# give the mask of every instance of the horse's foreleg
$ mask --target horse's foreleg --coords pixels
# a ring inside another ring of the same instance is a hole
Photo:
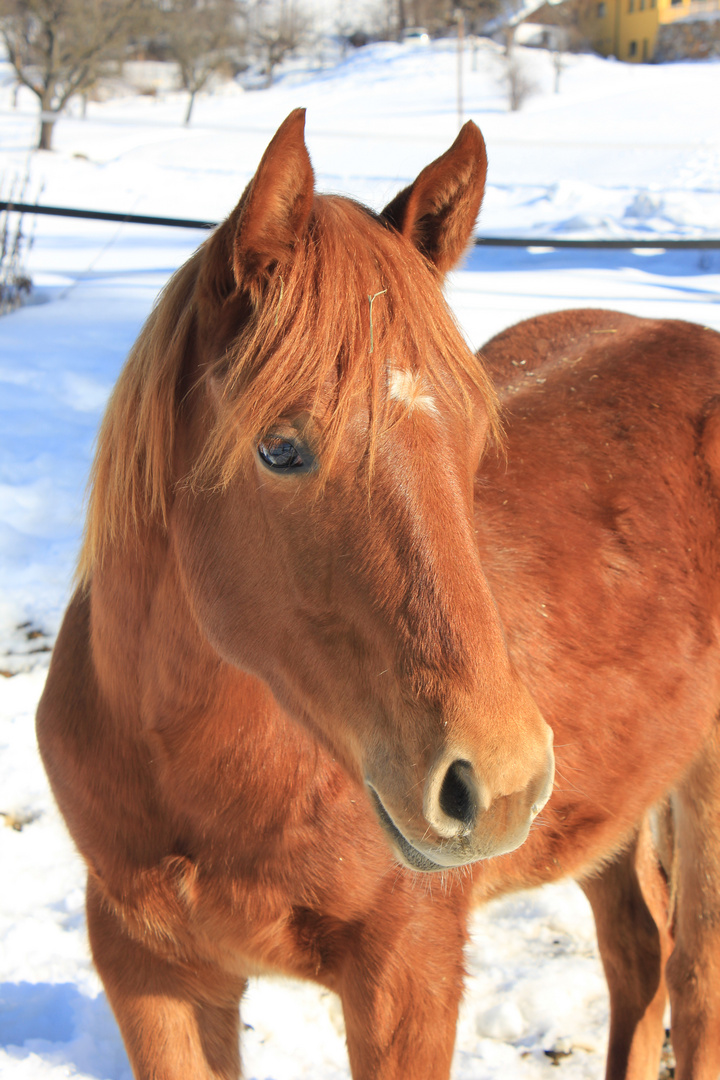
[[[119,919],[103,902],[98,889],[91,880],[88,885],[87,902],[88,931],[94,960],[120,1028],[136,1080],[237,1080],[240,1074],[239,1031],[239,1001],[245,983],[202,965],[177,962],[161,958],[128,935]]]
[[[463,955],[464,929],[454,914],[445,910],[447,925],[425,936],[418,926],[397,927],[395,935],[374,935],[384,921],[385,912],[377,913],[378,924],[361,935],[345,964],[341,992],[346,1028],[348,1050],[353,1080],[448,1080],[454,1046],[459,1003],[463,988]],[[422,907],[426,897],[418,897],[418,908]]]
[[[600,951],[608,984],[610,1000],[610,1026],[606,1074],[606,1080],[656,1080],[664,1036],[663,1017],[667,996],[664,972],[671,945],[667,924],[667,888],[650,835],[648,824],[644,823],[631,845],[595,876],[580,883],[593,909]]]
[[[720,736],[716,732],[706,745],[673,800],[676,836],[675,859],[675,949],[668,964],[667,975],[672,1007],[672,1038],[676,1061],[675,1080],[716,1080],[720,1072]]]

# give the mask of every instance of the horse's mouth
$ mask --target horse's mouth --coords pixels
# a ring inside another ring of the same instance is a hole
[[[434,862],[410,843],[395,825],[374,788],[368,784],[368,790],[375,810],[382,826],[392,842],[399,852],[405,865],[416,871],[425,872],[434,872],[446,870],[451,868]]]

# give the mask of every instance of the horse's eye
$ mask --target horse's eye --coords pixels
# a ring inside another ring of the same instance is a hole
[[[283,470],[302,467],[304,463],[302,458],[293,443],[279,436],[268,436],[258,443],[258,452],[261,459],[269,468]]]

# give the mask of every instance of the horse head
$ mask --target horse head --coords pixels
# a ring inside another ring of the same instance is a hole
[[[379,215],[346,198],[317,194],[304,136],[304,110],[297,110],[281,125],[235,210],[203,246],[175,287],[174,335],[183,370],[173,391],[172,496],[166,503],[167,531],[200,630],[223,660],[261,678],[291,717],[306,725],[367,788],[380,821],[401,861],[416,870],[444,869],[509,851],[521,844],[552,790],[553,764],[551,732],[512,665],[477,547],[474,523],[475,476],[487,443],[499,437],[497,405],[487,375],[464,341],[442,297],[442,276],[464,253],[480,207],[486,171],[485,145],[475,124],[467,123],[450,150],[432,164]]]

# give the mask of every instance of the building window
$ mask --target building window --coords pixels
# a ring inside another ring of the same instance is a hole
[[[606,14],[606,5],[605,0],[601,0],[597,5],[597,18],[605,18]]]
[[[645,8],[645,0],[639,0],[639,10],[644,12]]]
[[[648,39],[643,39],[642,54],[642,59],[644,63],[648,60],[649,46]]]
[[[628,13],[632,13],[634,10],[634,0],[628,0]]]
[[[628,58],[634,58],[637,54],[637,42],[633,40],[634,41],[630,41],[628,51]]]
[[[671,5],[674,6],[682,6],[683,2],[683,0],[671,0]]]
[[[656,8],[656,0],[650,0],[650,8],[652,9]]]

